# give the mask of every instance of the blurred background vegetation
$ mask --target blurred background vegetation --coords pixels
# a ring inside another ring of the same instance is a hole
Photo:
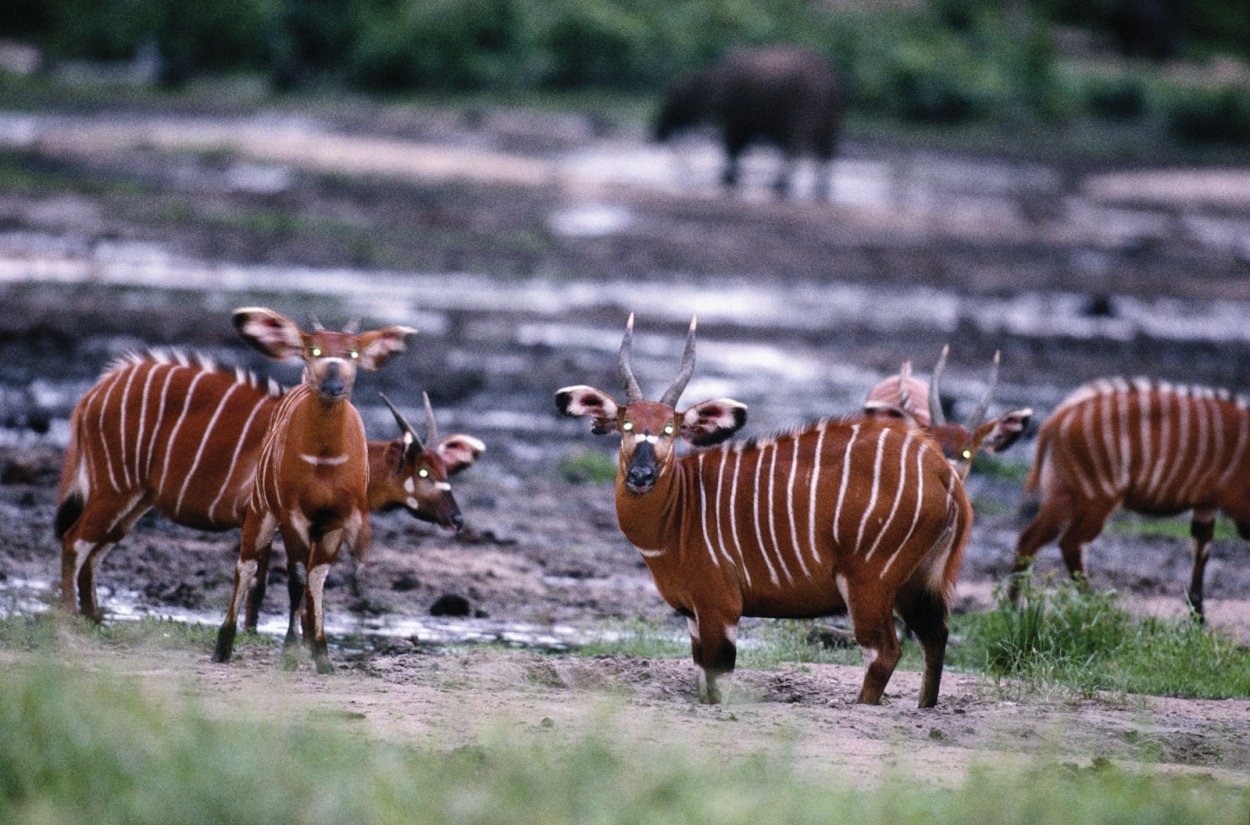
[[[39,46],[48,67],[78,61],[150,61],[154,78],[173,87],[198,76],[240,73],[261,74],[278,90],[327,86],[375,93],[582,90],[652,93],[681,73],[737,47],[781,41],[805,43],[825,55],[845,73],[854,111],[867,116],[920,124],[1112,122],[1152,128],[1169,141],[1235,143],[1250,139],[1250,3],[1242,0],[887,0],[859,3],[834,0],[470,0],[8,0],[0,5],[0,34]]]

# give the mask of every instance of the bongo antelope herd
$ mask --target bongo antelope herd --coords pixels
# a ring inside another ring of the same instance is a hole
[[[827,418],[770,436],[731,440],[746,425],[746,405],[726,397],[677,408],[695,367],[696,323],[691,321],[677,377],[656,401],[647,400],[632,370],[633,315],[629,317],[616,358],[625,398],[585,385],[564,386],[554,396],[560,414],[590,419],[592,433],[619,437],[615,503],[620,531],[639,551],[661,598],[687,618],[693,659],[702,675],[700,698],[715,703],[736,663],[738,623],[745,616],[808,618],[845,612],[867,663],[857,702],[879,703],[901,654],[893,617],[899,615],[924,650],[920,708],[938,701],[948,635],[947,617],[974,516],[963,484],[975,453],[1003,451],[1023,435],[1033,411],[1022,407],[986,420],[1000,368],[996,352],[983,396],[966,423],[944,417],[939,389],[949,355],[944,347],[929,384],[912,375],[910,362],[870,391],[858,416]],[[182,525],[205,530],[242,529],[231,595],[212,656],[216,662],[231,660],[240,612],[253,632],[265,591],[272,539],[280,531],[288,558],[288,649],[303,635],[319,673],[333,670],[325,637],[324,587],[328,570],[345,545],[360,560],[370,547],[370,512],[404,507],[416,518],[458,531],[464,523],[448,478],[476,462],[486,445],[462,432],[441,438],[426,394],[424,438],[385,395],[400,437],[369,442],[351,396],[358,369],[375,370],[404,348],[410,327],[390,326],[368,332],[305,330],[273,310],[248,306],[234,312],[235,329],[246,342],[275,360],[301,359],[304,382],[289,390],[175,351],[129,355],[111,364],[72,410],[54,526],[61,543],[60,605],[100,621],[95,579],[103,558],[151,508]],[[1071,576],[1084,577],[1084,550],[1118,507],[1154,516],[1191,512],[1193,565],[1187,596],[1196,616],[1203,617],[1204,575],[1216,512],[1223,510],[1250,539],[1250,402],[1225,390],[1116,378],[1086,383],[1061,403],[1041,429],[1026,489],[1039,492],[1040,509],[1019,537],[1008,595],[1015,602],[1024,573],[1041,547],[1056,538]]]
[[[630,358],[633,320],[631,315],[617,359],[626,394],[622,404],[602,390],[580,384],[557,391],[555,404],[563,415],[589,417],[594,433],[620,436],[616,507],[621,530],[642,555],[662,598],[687,617],[694,659],[705,674],[703,699],[719,702],[718,677],[735,669],[737,624],[742,616],[812,617],[847,611],[868,667],[857,701],[877,704],[901,655],[892,617],[896,609],[923,647],[925,664],[919,707],[932,707],[937,701],[948,633],[946,617],[972,521],[972,510],[958,475],[927,435],[888,423],[868,420],[825,420],[772,437],[724,444],[746,421],[746,406],[727,398],[705,401],[679,411],[675,407],[694,370],[695,322],[691,322],[679,375],[656,403],[646,400],[633,374]],[[704,450],[678,457],[678,438]]]
[[[241,527],[263,437],[284,392],[274,383],[262,386],[252,373],[222,371],[206,359],[193,360],[181,352],[128,355],[113,364],[79,402],[70,418],[70,439],[64,455],[55,530],[62,543],[61,599],[65,611],[79,610],[85,616],[100,620],[94,580],[102,560],[148,509],[155,509],[178,525],[217,531]],[[460,433],[439,441],[432,428],[427,450],[404,421],[399,439],[369,442],[369,508],[375,511],[401,505],[419,519],[458,529],[462,521],[451,490],[440,486],[445,477],[471,465],[485,448],[480,440]],[[265,582],[266,553],[247,610],[247,627],[254,631]]]

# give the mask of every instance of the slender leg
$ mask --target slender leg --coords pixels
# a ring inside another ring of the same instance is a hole
[[[695,663],[700,666],[704,674],[704,689],[700,698],[705,704],[719,704],[722,698],[717,681],[722,676],[733,672],[736,662],[736,637],[738,617],[708,612],[699,614],[696,619],[689,620],[691,635],[692,653]]]
[[[947,622],[948,609],[942,594],[921,588],[913,594],[901,595],[896,606],[906,625],[913,632],[920,644],[924,653],[925,668],[919,703],[919,708],[929,708],[936,705],[940,687],[949,632]]]
[[[893,621],[893,607],[895,600],[892,594],[885,594],[885,598],[881,597],[879,582],[870,582],[865,586],[859,586],[854,582],[849,582],[847,600],[857,643],[862,649],[867,667],[864,681],[856,701],[863,704],[878,704],[901,655]]]
[[[311,632],[310,642],[314,663],[318,673],[332,673],[335,669],[328,656],[328,647],[325,636],[323,595],[324,585],[330,566],[338,555],[339,547],[343,539],[343,531],[340,529],[329,532],[311,544],[308,554],[308,581],[306,591],[306,598],[308,613],[308,621]]]
[[[245,632],[256,634],[260,609],[266,593],[269,567],[272,550],[271,546],[267,546],[258,553],[255,580],[249,592],[246,605],[245,620]],[[236,551],[241,551],[241,547],[236,546]]]
[[[244,521],[240,544],[240,555],[235,569],[234,586],[225,618],[220,628],[213,656],[214,662],[228,662],[232,656],[234,639],[237,631],[237,616],[244,600],[254,581],[258,564],[259,548],[271,542],[277,523],[272,513],[260,514],[249,508]]]
[[[1017,543],[1016,555],[1008,585],[1008,597],[1012,606],[1018,603],[1022,579],[1032,564],[1034,558],[1041,548],[1057,538],[1072,515],[1072,497],[1065,491],[1047,495],[1034,519],[1021,533]]]
[[[1083,584],[1087,580],[1084,566],[1084,551],[1089,542],[1100,534],[1107,518],[1116,507],[1117,502],[1091,502],[1083,511],[1077,514],[1058,540],[1065,565],[1072,579]]]
[[[1205,567],[1209,554],[1209,546],[1214,536],[1214,511],[1196,510],[1192,513],[1191,527],[1193,563],[1190,583],[1187,595],[1190,607],[1196,619],[1201,623],[1205,621],[1204,610],[1204,581]]]

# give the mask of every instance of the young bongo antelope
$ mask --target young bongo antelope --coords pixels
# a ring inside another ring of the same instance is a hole
[[[1079,388],[1060,404],[1039,432],[1035,459],[1026,489],[1041,489],[1040,511],[1019,537],[1009,595],[1014,602],[1019,596],[1020,577],[1041,547],[1058,537],[1065,566],[1074,579],[1084,579],[1084,547],[1098,536],[1107,518],[1119,507],[1147,515],[1173,515],[1192,510],[1193,566],[1187,596],[1193,612],[1202,620],[1204,570],[1214,532],[1214,516],[1220,509],[1233,519],[1242,538],[1250,537],[1250,401],[1226,390],[1119,378],[1094,381]]]
[[[884,379],[871,389],[862,408],[866,416],[894,419],[927,432],[938,444],[959,473],[961,480],[966,480],[970,471],[973,457],[981,451],[993,454],[1005,450],[1015,443],[1027,427],[1033,413],[1031,408],[1016,409],[988,421],[984,420],[997,382],[1000,357],[999,352],[995,353],[986,390],[977,408],[965,423],[947,421],[942,410],[940,399],[940,381],[946,365],[950,346],[944,346],[930,385],[911,375],[911,361],[904,362],[898,375]],[[927,398],[927,406],[917,406],[917,399]]]
[[[925,671],[919,706],[933,707],[938,696],[947,636],[946,614],[973,515],[958,475],[924,433],[870,420],[826,420],[776,437],[730,444],[677,457],[678,436],[699,448],[719,444],[744,425],[745,406],[728,398],[706,401],[679,412],[674,408],[694,369],[695,324],[692,320],[679,375],[657,403],[645,400],[630,367],[632,315],[619,352],[619,369],[627,391],[624,405],[602,390],[577,385],[558,390],[555,403],[564,415],[590,417],[594,434],[618,433],[621,439],[616,487],[617,518],[624,534],[640,551],[662,597],[688,619],[694,661],[705,672],[705,701],[718,702],[717,677],[734,669],[736,628],[741,616],[805,618],[847,611],[868,665],[858,702],[878,703],[900,655],[892,617],[896,608],[924,647]]]
[[[291,320],[266,308],[236,309],[233,322],[242,338],[274,359],[303,358],[305,366],[303,383],[284,395],[264,439],[244,519],[233,591],[212,658],[221,663],[231,659],[238,609],[256,579],[260,558],[276,531],[280,529],[291,568],[302,561],[307,571],[304,628],[318,673],[332,672],[324,631],[323,592],[325,577],[345,542],[355,557],[362,560],[370,543],[367,449],[363,424],[349,398],[358,367],[373,371],[404,347],[404,337],[416,331],[399,325],[359,334],[318,329],[306,334]]]
[[[55,531],[62,544],[61,599],[64,610],[101,620],[94,582],[102,559],[144,513],[153,508],[179,525],[219,532],[241,526],[264,435],[283,394],[276,384],[260,385],[253,374],[220,370],[201,357],[194,362],[180,352],[125,356],[111,366],[77,404],[70,418],[70,438],[63,459]],[[422,452],[411,445],[414,434],[387,441],[369,441],[369,506],[372,511],[402,504],[416,517],[446,527],[460,527],[460,513],[450,492],[437,487],[436,456],[448,475],[470,466],[485,446],[477,439],[461,434],[426,439],[437,446]],[[261,569],[248,608],[247,627],[253,631],[266,577]],[[422,471],[430,473],[434,483],[423,483]]]

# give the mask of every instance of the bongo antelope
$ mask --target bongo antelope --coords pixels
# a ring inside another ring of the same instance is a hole
[[[1119,507],[1147,515],[1173,515],[1190,510],[1193,563],[1187,597],[1199,620],[1203,615],[1203,583],[1216,512],[1222,510],[1233,520],[1241,536],[1250,540],[1250,400],[1221,389],[1176,385],[1161,381],[1115,378],[1088,382],[1066,398],[1041,428],[1027,489],[1041,491],[1040,511],[1019,537],[1009,595],[1014,602],[1018,597],[1021,575],[1041,548],[1057,537],[1064,562],[1073,579],[1084,578],[1084,547],[1099,535],[1107,518]]]
[[[948,422],[943,413],[940,400],[940,379],[945,369],[949,346],[943,348],[930,385],[912,376],[910,361],[904,362],[898,375],[884,379],[871,389],[863,406],[863,414],[872,417],[893,418],[928,432],[959,472],[961,480],[966,480],[974,457],[979,452],[997,453],[1007,449],[1017,440],[1027,427],[1033,412],[1031,408],[1016,409],[989,421],[984,421],[997,381],[1000,357],[997,351],[992,363],[989,382],[980,403],[966,423]],[[927,406],[918,406],[919,399],[927,399]]]
[[[246,307],[233,312],[238,333],[255,348],[277,360],[299,357],[305,362],[304,382],[287,393],[276,410],[262,444],[254,481],[244,517],[234,588],[212,658],[221,663],[231,658],[238,611],[257,576],[259,560],[277,530],[281,530],[290,566],[303,562],[306,572],[304,629],[318,672],[332,672],[324,631],[323,591],[326,575],[345,542],[357,559],[364,559],[371,537],[368,515],[368,454],[362,421],[349,399],[358,367],[376,371],[391,355],[404,349],[404,337],[416,331],[399,325],[363,333],[301,330],[295,322],[269,309]]]
[[[958,475],[924,433],[872,420],[826,420],[770,438],[722,444],[745,423],[746,406],[729,399],[708,400],[679,411],[674,408],[694,370],[695,322],[691,322],[680,373],[658,402],[646,401],[632,372],[630,359],[633,319],[631,315],[619,353],[619,367],[627,395],[623,404],[602,390],[579,385],[557,391],[556,405],[564,415],[590,417],[594,434],[617,433],[621,439],[615,492],[618,521],[625,536],[638,548],[662,597],[688,619],[694,661],[705,672],[703,699],[719,702],[718,677],[734,670],[736,629],[741,616],[814,617],[847,610],[868,665],[858,702],[878,703],[900,655],[892,617],[896,608],[924,647],[925,671],[919,706],[930,707],[937,701],[947,638],[946,615],[973,515]],[[678,438],[705,449],[678,457]]]

